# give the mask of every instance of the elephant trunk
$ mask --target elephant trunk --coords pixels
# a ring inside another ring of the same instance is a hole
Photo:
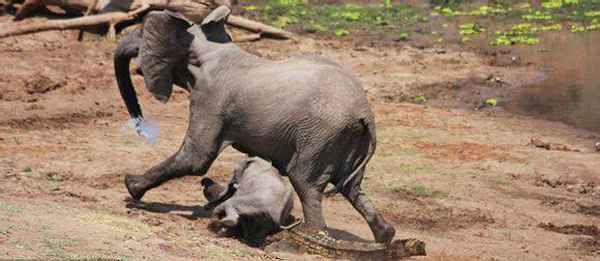
[[[132,83],[129,70],[129,66],[131,59],[137,56],[138,54],[142,38],[142,29],[137,29],[122,38],[119,42],[114,55],[114,64],[115,74],[120,93],[123,100],[124,101],[131,118],[138,122],[143,117],[141,109],[137,98],[137,94]]]

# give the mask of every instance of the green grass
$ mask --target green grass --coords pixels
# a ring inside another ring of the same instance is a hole
[[[91,212],[89,213],[85,213],[79,217],[83,222],[90,224],[100,224],[108,226],[117,231],[126,232],[137,232],[148,233],[151,231],[151,227],[143,223],[123,217],[108,214],[97,212]]]
[[[437,190],[432,190],[428,188],[421,184],[416,183],[412,184],[397,186],[390,187],[389,190],[394,193],[405,193],[416,197],[427,198],[447,198],[449,195],[449,193]]]
[[[419,164],[412,164],[402,163],[397,166],[397,171],[400,173],[414,174],[431,173],[435,170],[434,169],[432,165],[424,164],[423,165]]]
[[[461,41],[465,44],[482,33],[477,26],[479,22],[483,22],[491,20],[501,28],[492,35],[493,40],[489,42],[492,46],[507,45],[536,45],[541,42],[540,35],[550,31],[560,31],[564,28],[570,28],[570,31],[576,33],[596,31],[600,31],[600,0],[543,0],[540,7],[534,7],[527,1],[506,1],[488,5],[476,5],[463,2],[441,1],[432,9],[431,16],[442,16],[449,20],[457,19],[466,20],[470,22],[460,25],[458,29]]]
[[[310,4],[306,1],[296,0],[270,0],[262,6],[250,5],[243,7],[248,13],[260,17],[265,21],[279,28],[298,27],[305,32],[312,33],[322,33],[331,34],[341,37],[346,36],[357,31],[377,32],[390,31],[397,31],[401,39],[406,28],[420,21],[424,21],[423,17],[418,10],[407,5],[396,5],[389,2],[383,2],[379,5],[356,5],[352,4],[338,5],[320,5]]]
[[[16,215],[21,213],[22,211],[22,209],[18,207],[8,203],[2,202],[0,202],[0,214],[5,213],[11,215]]]
[[[400,4],[394,4],[390,1],[382,1],[378,4],[361,5],[353,4],[318,4],[310,3],[306,0],[269,0],[255,4],[247,3],[242,7],[248,15],[278,27],[289,30],[335,36],[341,38],[348,38],[357,33],[376,38],[384,34],[396,41],[410,41],[416,25],[422,23],[428,23],[419,27],[418,34],[430,38],[435,44],[442,44],[457,38],[459,43],[467,44],[483,37],[491,46],[510,45],[537,45],[543,41],[541,36],[551,31],[568,31],[578,33],[600,31],[600,0],[542,0],[541,6],[532,6],[528,0],[498,0],[484,4],[479,1],[449,0],[432,0],[432,9],[426,9]],[[456,27],[457,37],[435,32],[440,30],[454,32],[450,27]],[[413,97],[416,103],[426,102],[420,97]],[[440,19],[443,26],[435,25]],[[485,31],[491,23],[490,30]]]

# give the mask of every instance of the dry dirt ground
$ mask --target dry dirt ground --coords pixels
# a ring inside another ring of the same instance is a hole
[[[397,230],[397,238],[416,237],[426,242],[429,256],[414,259],[429,260],[598,260],[600,253],[600,154],[593,152],[594,134],[562,124],[506,113],[500,108],[471,109],[488,93],[505,93],[539,77],[535,66],[497,67],[493,57],[457,50],[438,48],[418,49],[406,46],[378,47],[374,45],[302,37],[297,42],[263,41],[242,45],[246,49],[265,57],[277,59],[299,53],[316,52],[333,58],[355,71],[365,86],[377,117],[378,151],[370,164],[364,186],[376,205]],[[188,99],[186,93],[178,91],[166,106],[157,102],[143,88],[143,81],[138,75],[134,79],[146,114],[159,124],[162,132],[156,145],[148,145],[130,130],[123,130],[128,117],[118,93],[112,67],[112,54],[115,42],[91,36],[82,42],[73,41],[77,32],[49,32],[0,40],[0,258],[69,258],[98,257],[138,260],[272,260],[276,259],[309,260],[323,258],[265,252],[229,238],[219,238],[206,228],[210,221],[198,207],[204,204],[199,177],[188,177],[173,181],[148,193],[144,199],[148,204],[144,209],[128,208],[124,174],[140,174],[177,150],[186,129]],[[366,224],[343,198],[337,196],[326,200],[326,218],[331,227],[369,240],[371,235]],[[234,165],[244,156],[229,149],[219,157],[207,175],[223,182],[227,180]],[[528,145],[532,136],[578,148],[582,152],[550,151]],[[416,95],[424,95],[430,99],[425,105],[408,103]],[[294,213],[300,214],[298,203]]]

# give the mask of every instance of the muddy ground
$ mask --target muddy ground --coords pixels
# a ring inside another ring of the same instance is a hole
[[[431,260],[596,260],[600,257],[600,154],[593,151],[596,134],[559,123],[507,113],[500,107],[480,107],[485,97],[507,96],[544,75],[535,64],[512,64],[504,62],[511,54],[505,51],[483,55],[453,47],[435,46],[416,48],[410,44],[382,45],[366,40],[316,39],[302,35],[297,41],[262,41],[243,44],[244,48],[264,57],[279,59],[298,53],[318,53],[331,57],[352,69],[364,84],[377,119],[378,151],[370,164],[364,186],[376,205],[397,230],[397,238],[416,237],[426,242],[429,256],[414,259]],[[77,32],[49,32],[0,40],[0,231],[0,258],[72,258],[93,257],[162,260],[229,260],[322,259],[318,257],[265,252],[230,238],[219,238],[206,228],[210,221],[199,208],[205,201],[201,193],[199,177],[188,177],[173,181],[148,193],[144,199],[149,204],[143,209],[128,207],[128,195],[122,181],[125,174],[140,174],[177,150],[186,129],[188,101],[186,92],[178,91],[166,106],[152,99],[139,76],[133,77],[147,116],[160,124],[161,132],[157,145],[149,145],[124,127],[128,117],[116,87],[112,64],[114,41],[92,36],[81,42],[74,41]],[[365,222],[340,195],[326,200],[326,218],[330,227],[367,239],[373,239]],[[243,155],[231,149],[221,155],[207,175],[224,182]],[[529,145],[532,137],[577,148],[582,152],[545,150]],[[426,104],[413,104],[414,96],[427,96]],[[1,26],[9,24],[9,17],[0,17]],[[295,215],[301,214],[296,203]]]

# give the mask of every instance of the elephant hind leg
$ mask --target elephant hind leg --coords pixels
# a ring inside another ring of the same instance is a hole
[[[311,177],[319,176],[320,170],[314,164],[315,161],[309,160],[305,161],[301,160],[296,163],[294,168],[290,171],[289,175],[290,181],[300,200],[302,206],[305,224],[304,222],[299,228],[308,232],[315,232],[323,230],[327,227],[323,216],[322,207],[323,190],[324,190],[326,184],[319,181],[311,180]]]
[[[380,243],[389,244],[393,239],[395,235],[395,229],[388,223],[384,219],[382,215],[378,212],[362,190],[360,186],[364,173],[364,167],[353,181],[351,185],[346,187],[341,191],[344,196],[363,217],[365,219],[374,235],[376,242]]]

